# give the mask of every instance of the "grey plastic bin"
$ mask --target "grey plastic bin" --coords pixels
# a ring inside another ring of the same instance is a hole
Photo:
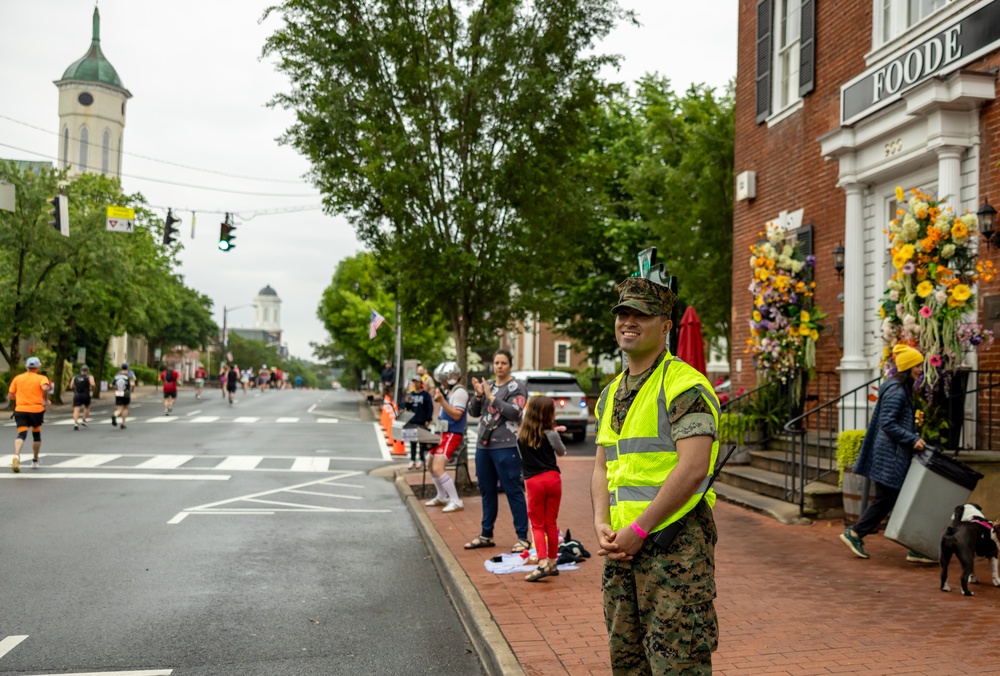
[[[957,460],[931,449],[926,449],[914,455],[885,531],[886,537],[930,558],[938,558],[942,533],[949,524],[955,507],[965,503],[983,475]]]

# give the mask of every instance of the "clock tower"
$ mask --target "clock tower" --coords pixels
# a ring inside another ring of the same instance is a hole
[[[101,173],[113,177],[121,177],[123,138],[125,122],[126,102],[132,95],[123,85],[116,71],[104,55],[100,45],[100,15],[95,6],[93,17],[92,43],[86,54],[68,67],[61,78],[54,82],[59,91],[59,139],[58,155],[60,168],[68,168],[70,177],[85,173]]]

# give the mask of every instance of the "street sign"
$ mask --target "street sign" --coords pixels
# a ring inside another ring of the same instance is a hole
[[[86,347],[80,347],[77,352],[77,356],[76,358],[77,364],[81,365],[86,363]]]
[[[108,206],[106,226],[108,231],[130,233],[134,231],[134,226],[135,210],[127,207]]]

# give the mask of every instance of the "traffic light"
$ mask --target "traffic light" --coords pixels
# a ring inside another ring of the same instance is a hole
[[[232,242],[235,238],[235,234],[236,227],[231,222],[230,214],[226,213],[226,220],[221,224],[220,231],[220,236],[218,244],[218,248],[223,251],[227,251],[231,249],[236,245]]]
[[[163,244],[166,246],[172,244],[176,238],[178,233],[177,228],[175,224],[181,223],[181,219],[173,217],[172,213],[172,209],[168,209],[168,213],[165,222],[163,237]]]
[[[69,202],[66,198],[66,195],[57,195],[48,201],[52,206],[52,210],[48,213],[52,220],[48,223],[59,233],[65,237],[69,237]]]

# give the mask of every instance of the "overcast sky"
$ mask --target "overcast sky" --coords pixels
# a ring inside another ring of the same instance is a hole
[[[278,26],[275,17],[259,25],[264,8],[278,0],[174,0],[170,2],[100,0],[102,50],[133,97],[127,105],[122,181],[126,192],[141,192],[154,207],[170,207],[183,219],[180,270],[189,285],[212,298],[220,326],[223,308],[249,304],[260,289],[269,283],[281,296],[283,337],[294,356],[312,358],[309,342],[326,342],[327,336],[315,310],[338,262],[362,249],[346,219],[327,216],[318,210],[254,217],[237,228],[236,248],[227,254],[216,249],[221,213],[319,206],[318,191],[300,179],[309,168],[305,159],[274,141],[293,120],[289,112],[264,107],[272,95],[288,86],[271,64],[258,59],[264,39]],[[0,158],[52,160],[57,156],[58,98],[54,81],[90,48],[93,0],[0,0],[0,145]],[[623,69],[608,76],[628,83],[653,70],[669,77],[679,92],[696,82],[722,88],[736,73],[737,0],[704,0],[684,3],[659,0],[624,0],[622,4],[638,12],[642,27],[621,27],[603,44],[603,50],[624,55]],[[252,307],[229,312],[230,326],[253,326]],[[185,169],[140,158],[136,154],[208,171]],[[191,234],[192,210],[198,213],[193,240]],[[162,181],[202,186],[197,188],[174,185]]]

